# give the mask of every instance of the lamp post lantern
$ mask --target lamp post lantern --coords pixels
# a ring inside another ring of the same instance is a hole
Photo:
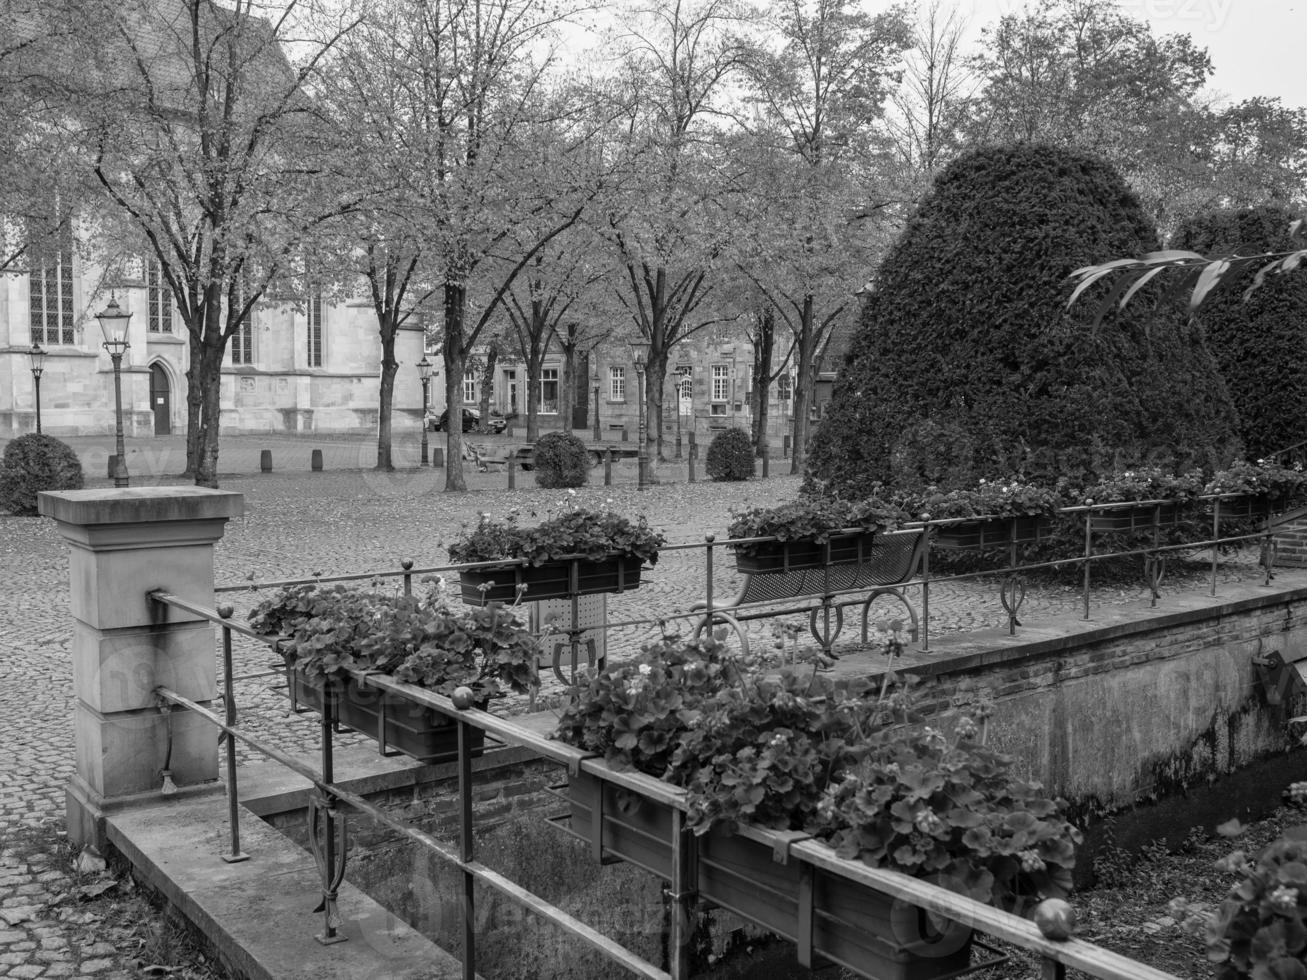
[[[40,382],[47,353],[38,343],[34,343],[28,353],[31,371],[34,379],[35,409],[35,416],[36,434],[42,434],[42,428]]]
[[[103,347],[110,355],[114,371],[116,463],[113,476],[115,487],[129,487],[129,478],[125,458],[122,411],[121,382],[121,363],[123,355],[130,346],[127,340],[127,329],[131,314],[123,311],[118,304],[113,293],[105,309],[96,316],[104,337]]]
[[[648,488],[647,420],[645,398],[645,372],[650,343],[642,339],[629,342],[637,378],[638,390],[638,436],[637,459],[637,490],[642,491]]]
[[[433,366],[424,353],[422,358],[417,365],[422,388],[421,437],[421,466],[429,466],[429,455],[426,416],[428,406],[429,386]]]

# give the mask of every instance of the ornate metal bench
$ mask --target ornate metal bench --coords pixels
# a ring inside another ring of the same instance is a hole
[[[868,640],[868,621],[872,603],[886,595],[902,606],[910,623],[909,636],[914,643],[919,638],[919,616],[900,586],[919,576],[927,544],[924,530],[914,529],[876,535],[869,550],[859,560],[846,563],[828,563],[816,568],[745,574],[739,593],[725,603],[715,603],[709,613],[707,601],[694,604],[692,611],[705,611],[694,635],[721,624],[734,630],[746,655],[750,644],[741,622],[809,611],[809,630],[826,656],[834,657],[831,648],[843,629],[845,606],[861,606],[861,641]],[[793,608],[775,608],[783,603],[810,596],[819,600],[817,604]],[[865,598],[857,594],[870,589]]]

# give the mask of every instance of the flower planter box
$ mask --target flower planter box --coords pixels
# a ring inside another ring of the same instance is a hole
[[[458,724],[453,718],[394,693],[360,685],[351,677],[331,692],[336,709],[336,720],[342,726],[369,736],[377,741],[381,755],[405,754],[423,763],[432,764],[453,761],[458,758]],[[298,670],[286,668],[292,707],[304,706],[322,714],[326,695],[324,679],[308,678]],[[480,756],[484,748],[484,730],[470,725],[468,729],[469,746],[474,756]]]
[[[1091,512],[1090,525],[1092,531],[1100,533],[1127,533],[1151,531],[1156,527],[1166,527],[1176,525],[1195,516],[1193,510],[1188,504],[1169,503],[1161,505],[1146,505],[1132,508],[1126,507],[1105,511]]]
[[[1241,496],[1219,499],[1219,517],[1223,520],[1245,520],[1262,518],[1277,510],[1276,505],[1260,495],[1246,494]],[[1212,514],[1216,509],[1217,501],[1209,501],[1207,505],[1208,515]]]
[[[466,604],[479,605],[488,602],[513,602],[517,599],[519,583],[527,586],[522,598],[529,602],[570,597],[573,593],[580,595],[624,592],[640,586],[642,563],[639,558],[612,558],[598,561],[579,560],[548,563],[538,566],[508,565],[500,567],[460,571],[461,597]],[[574,565],[576,570],[576,585],[573,589],[572,574]]]
[[[826,565],[859,564],[869,560],[875,549],[876,533],[858,533],[831,537],[829,541],[829,560],[827,556],[827,545],[809,540],[797,540],[752,545],[758,553],[746,555],[737,553],[735,559],[737,570],[747,574],[762,574],[816,569]]]
[[[777,861],[775,854],[784,854],[788,835],[751,827],[747,836],[715,830],[697,839],[695,890],[702,899],[743,916],[796,943],[803,933],[803,894],[809,874],[812,888],[812,953],[879,980],[927,980],[953,976],[969,967],[972,941],[971,929],[948,922],[939,933],[922,910],[821,869],[804,866],[800,860]],[[672,807],[583,773],[569,777],[570,831],[590,843],[603,860],[622,859],[670,881],[672,864]],[[597,827],[593,816],[602,800],[603,828]]]
[[[935,529],[934,541],[939,547],[956,550],[982,550],[1008,547],[1011,543],[1024,544],[1035,543],[1047,537],[1053,526],[1047,518],[1040,516],[1024,516],[1014,518],[981,520],[945,525]]]

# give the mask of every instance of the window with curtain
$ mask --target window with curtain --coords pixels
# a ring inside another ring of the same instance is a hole
[[[540,390],[541,393],[540,411],[545,414],[557,414],[559,410],[559,372],[557,368],[542,368]]]

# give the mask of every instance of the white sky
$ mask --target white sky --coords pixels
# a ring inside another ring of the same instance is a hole
[[[1307,0],[1120,0],[1118,7],[1124,14],[1149,21],[1155,34],[1189,33],[1197,45],[1208,50],[1214,69],[1208,88],[1235,101],[1258,96],[1279,96],[1286,106],[1307,106]],[[972,36],[978,36],[980,28],[1004,14],[1020,11],[1026,4],[1021,0],[956,0],[959,11],[968,16]]]

